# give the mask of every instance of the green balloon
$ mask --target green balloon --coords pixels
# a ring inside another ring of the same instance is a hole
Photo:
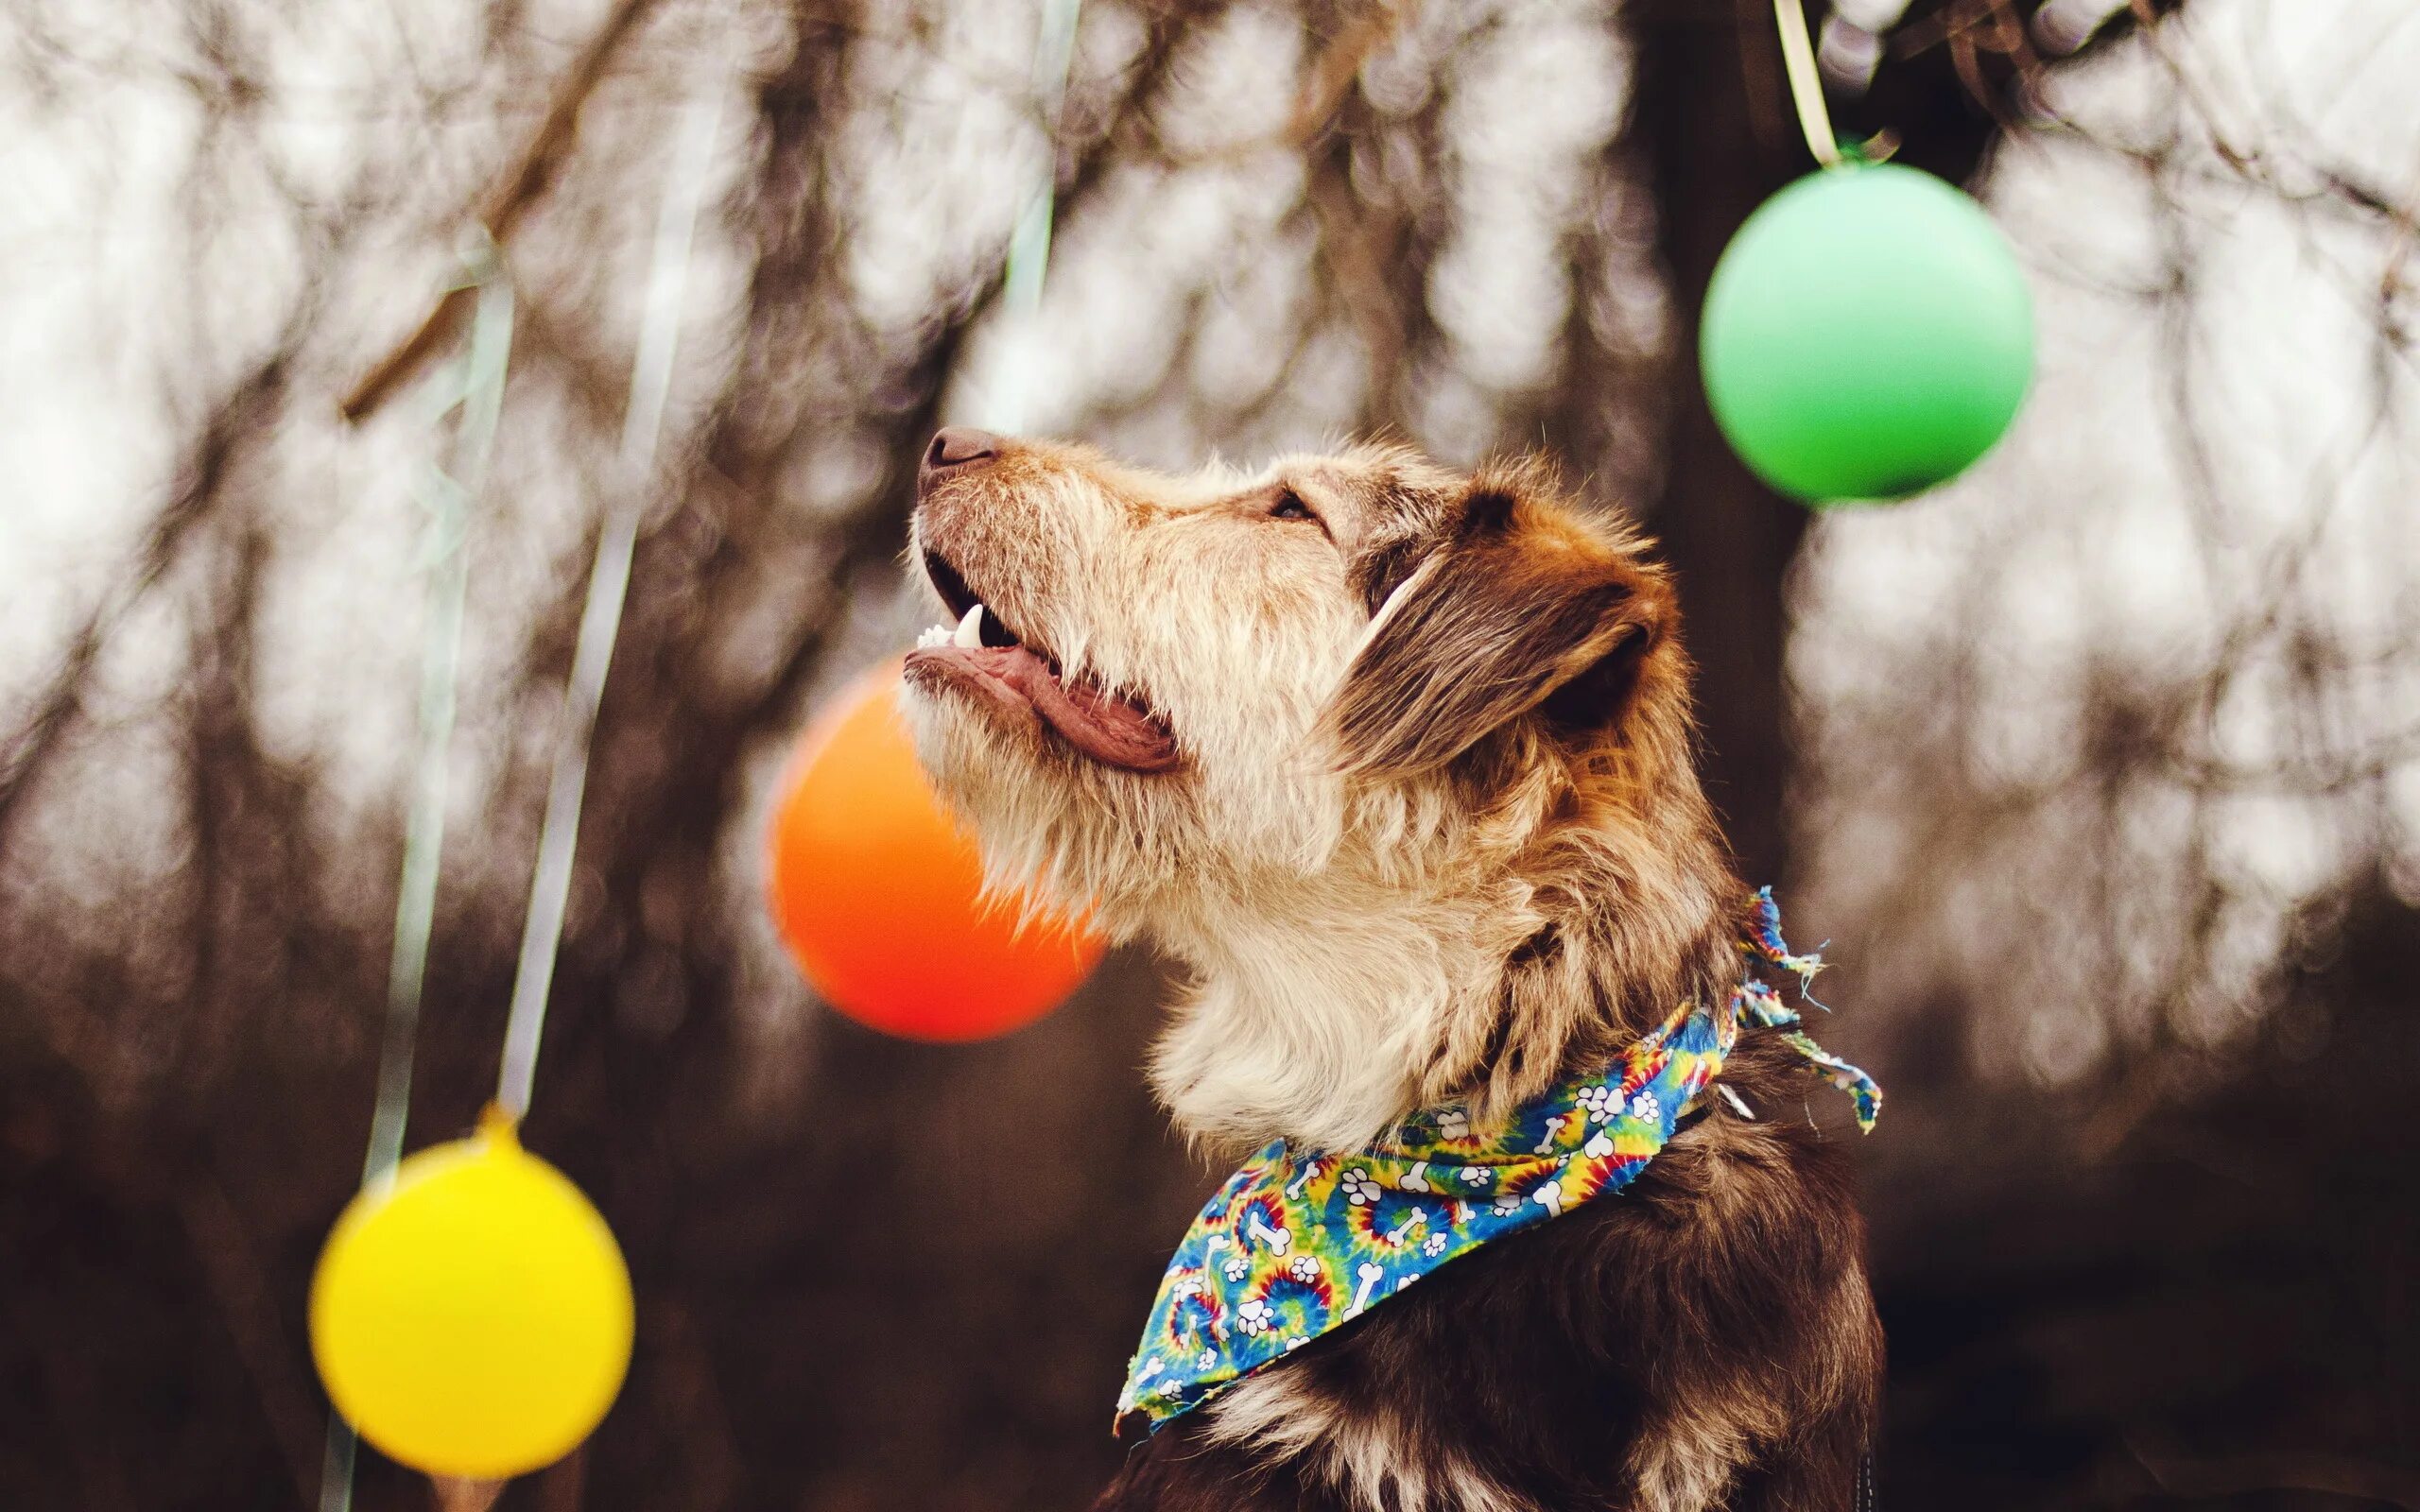
[[[1711,408],[1726,438],[1749,467],[1776,490],[1812,503],[1898,499],[1948,480],[1990,449],[2012,421],[2031,378],[2033,336],[2030,297],[2010,245],[1975,200],[1936,177],[1900,165],[1851,163],[1813,173],[1780,191],[1752,215],[1728,245],[1712,276],[1701,328],[1701,360]]]

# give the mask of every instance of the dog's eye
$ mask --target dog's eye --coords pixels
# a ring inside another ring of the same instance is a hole
[[[1275,519],[1319,522],[1320,516],[1290,490],[1281,493],[1269,512],[1269,518]]]

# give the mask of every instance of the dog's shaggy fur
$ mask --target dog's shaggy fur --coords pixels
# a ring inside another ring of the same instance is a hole
[[[1150,1074],[1181,1129],[1223,1155],[1283,1137],[1316,1149],[1364,1145],[1417,1107],[1465,1096],[1482,1117],[1602,1064],[1683,1001],[1720,1002],[1737,982],[1744,892],[1694,771],[1689,680],[1669,582],[1635,535],[1582,514],[1532,465],[1450,473],[1400,448],[1375,447],[1180,480],[1132,470],[1080,448],[944,432],[927,459],[912,551],[957,618],[979,599],[996,651],[911,656],[908,700],[922,759],[979,835],[994,880],[1081,906],[1118,937],[1148,936],[1191,973]],[[1628,1191],[1485,1247],[1187,1414],[1139,1447],[1099,1505],[1119,1510],[1847,1509],[1872,1424],[1881,1352],[1843,1161],[1797,1116],[1801,1074],[1766,1034],[1749,1031],[1721,1078],[1752,1107],[1793,1114],[1752,1120],[1713,1100]],[[1053,681],[1169,740],[1166,761],[1095,759],[977,663],[1031,652]]]

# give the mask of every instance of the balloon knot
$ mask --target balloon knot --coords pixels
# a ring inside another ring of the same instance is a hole
[[[482,1137],[498,1143],[518,1147],[517,1122],[498,1102],[492,1101],[483,1108],[477,1122],[477,1132]]]

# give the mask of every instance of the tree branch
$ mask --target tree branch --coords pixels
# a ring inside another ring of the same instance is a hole
[[[601,78],[610,57],[654,0],[617,0],[614,9],[561,80],[544,116],[520,152],[506,164],[477,201],[465,212],[465,220],[483,226],[499,246],[507,242],[522,215],[551,181],[554,172],[574,146],[579,115]],[[446,292],[415,331],[367,371],[339,404],[345,420],[357,423],[370,416],[457,331],[470,305],[470,290],[457,287]]]

